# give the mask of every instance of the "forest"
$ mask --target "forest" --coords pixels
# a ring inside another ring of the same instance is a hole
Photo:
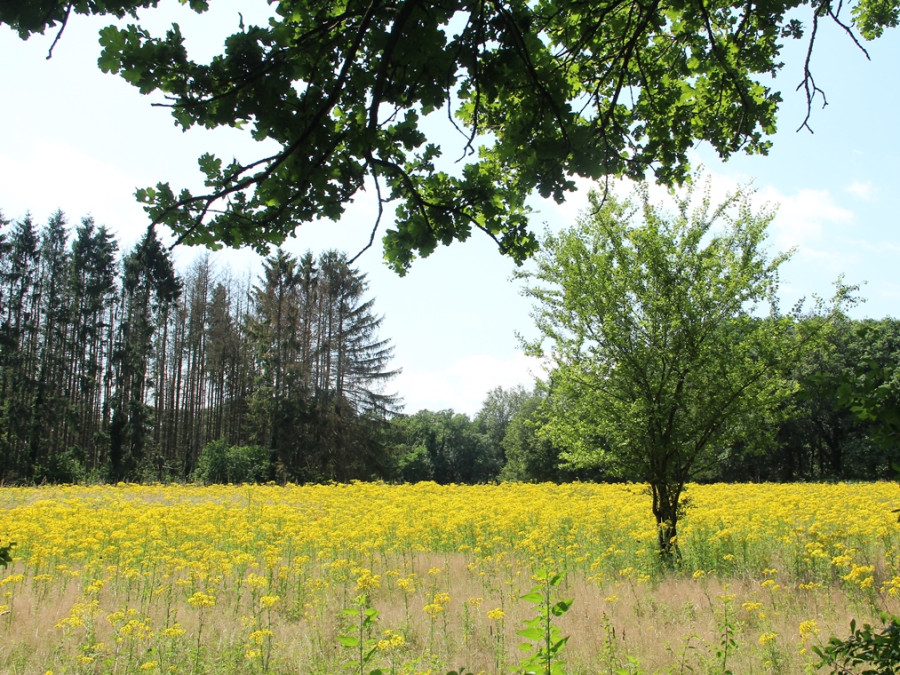
[[[162,481],[297,483],[360,480],[397,482],[480,483],[496,481],[626,480],[640,478],[597,468],[574,467],[561,460],[561,450],[542,429],[554,411],[547,403],[549,384],[489,391],[474,418],[450,410],[403,413],[402,392],[392,391],[391,342],[379,333],[381,322],[365,278],[336,250],[296,257],[279,250],[265,259],[260,277],[239,279],[217,268],[208,253],[201,255],[185,270],[176,270],[169,252],[152,230],[130,251],[122,251],[110,232],[87,217],[72,229],[59,211],[40,227],[29,217],[0,224],[0,476],[4,483]],[[780,481],[891,478],[899,461],[900,399],[900,322],[893,319],[855,320],[842,316],[831,324],[819,348],[792,363],[782,376],[792,383],[792,394],[782,405],[775,433],[716,449],[716,463],[696,476],[703,481]]]

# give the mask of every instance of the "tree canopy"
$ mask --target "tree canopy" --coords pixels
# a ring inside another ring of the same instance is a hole
[[[525,293],[535,300],[534,316],[541,337],[529,347],[540,356],[547,341],[557,366],[550,376],[547,421],[541,431],[573,466],[600,466],[611,474],[649,482],[662,554],[675,554],[676,530],[685,483],[714,468],[721,452],[738,442],[755,440],[773,430],[796,386],[786,374],[787,366],[813,345],[817,330],[824,322],[797,322],[795,316],[780,314],[777,304],[778,269],[787,256],[767,257],[764,244],[771,213],[755,214],[740,192],[713,209],[707,194],[694,209],[691,192],[679,199],[677,212],[669,215],[651,204],[645,188],[637,205],[592,194],[590,211],[573,229],[545,239],[534,271],[521,274],[530,281]],[[847,290],[841,289],[829,314],[836,313]]]
[[[822,21],[834,21],[856,41],[874,38],[897,24],[900,0],[860,0],[848,8],[824,0],[751,3],[722,0],[590,0],[511,1],[435,0],[280,0],[268,25],[244,25],[243,17],[219,54],[206,64],[191,59],[178,24],[159,37],[137,24],[102,29],[100,69],[119,74],[145,94],[158,91],[181,127],[241,127],[276,151],[249,162],[229,161],[211,151],[198,158],[206,188],[197,192],[161,182],[137,192],[154,222],[167,224],[184,243],[265,248],[284,239],[301,223],[322,218],[338,219],[359,190],[374,190],[379,204],[373,239],[386,204],[395,204],[395,220],[384,236],[387,261],[402,273],[415,257],[481,230],[495,239],[501,251],[519,262],[535,252],[538,242],[528,226],[528,197],[534,192],[561,202],[579,177],[625,176],[642,179],[649,169],[664,183],[680,182],[688,174],[687,151],[698,141],[708,141],[723,158],[739,151],[766,153],[782,96],[763,81],[782,67],[781,51],[787,40],[807,40],[810,54]],[[55,27],[60,32],[72,14],[137,15],[137,10],[156,6],[157,0],[90,0],[25,2],[17,0],[0,4],[0,20],[26,37]],[[427,117],[446,116],[456,131],[456,143],[433,136]],[[801,78],[809,106],[819,94],[807,57]],[[205,0],[189,0],[198,13],[208,9]]]

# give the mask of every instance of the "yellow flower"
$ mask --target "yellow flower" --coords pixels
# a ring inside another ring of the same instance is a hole
[[[759,645],[766,646],[775,641],[778,635],[774,632],[767,632],[760,635],[759,640]]]
[[[248,638],[249,642],[257,645],[261,645],[266,639],[273,636],[273,632],[268,629],[263,629],[254,631],[250,634]]]
[[[280,602],[281,600],[280,596],[267,596],[269,595],[260,597],[259,603],[263,608],[270,609]]]
[[[179,637],[185,634],[186,630],[177,622],[171,626],[166,628],[162,631],[162,635],[166,637],[172,638]]]
[[[488,618],[492,620],[497,621],[502,620],[505,616],[505,612],[500,608],[496,608],[488,611],[487,614]]]
[[[359,571],[360,576],[356,579],[357,590],[364,591],[373,590],[380,587],[380,575],[373,575],[371,570],[363,569]]]
[[[256,588],[259,589],[267,587],[268,583],[268,579],[264,576],[261,576],[254,573],[250,573],[245,581],[246,584],[252,588]]]
[[[402,635],[389,630],[385,632],[385,638],[377,642],[376,645],[377,649],[382,652],[387,652],[396,650],[405,645],[405,639]]]
[[[197,591],[186,601],[192,606],[200,608],[211,607],[215,606],[216,602],[215,596]]]
[[[810,637],[820,634],[820,630],[817,626],[817,622],[814,620],[808,620],[800,623],[799,628],[799,633],[804,644]]]

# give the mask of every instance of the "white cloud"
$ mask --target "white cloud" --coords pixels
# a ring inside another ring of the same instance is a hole
[[[772,230],[775,244],[779,251],[797,246],[802,254],[811,253],[811,247],[821,239],[824,225],[843,225],[852,222],[854,217],[852,212],[838,205],[827,190],[803,189],[792,195],[785,195],[768,185],[758,193],[768,202],[777,207],[777,213]]]
[[[874,184],[870,181],[863,182],[859,181],[854,181],[845,188],[847,192],[855,196],[864,201],[871,201],[876,197],[877,189]]]
[[[506,358],[475,354],[456,359],[444,368],[434,370],[407,368],[393,381],[391,388],[401,392],[406,402],[406,413],[413,414],[421,409],[438,410],[450,409],[473,416],[479,411],[487,392],[499,386],[509,388],[519,385],[530,387],[533,383],[536,375],[541,373],[540,361],[518,352]]]

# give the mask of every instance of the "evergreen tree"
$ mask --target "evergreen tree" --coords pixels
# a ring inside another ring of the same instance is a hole
[[[68,448],[69,407],[65,387],[66,354],[71,304],[68,288],[70,261],[67,244],[68,238],[65,217],[61,211],[57,211],[50,218],[41,236],[40,251],[40,264],[37,286],[41,289],[40,302],[36,308],[41,322],[38,347],[36,379],[31,393],[28,461],[35,479],[74,480],[71,470],[58,471],[60,458]]]
[[[0,342],[4,348],[0,352],[0,396],[2,400],[2,426],[6,449],[0,461],[3,465],[0,471],[5,479],[23,479],[31,476],[28,452],[28,439],[30,431],[31,409],[35,380],[35,370],[40,314],[40,291],[38,282],[39,264],[39,250],[38,235],[30,215],[17,222],[10,233],[7,245],[9,252],[8,263],[4,272],[3,284],[5,288],[6,310],[0,330]]]
[[[153,354],[155,330],[161,319],[167,320],[169,309],[181,293],[181,282],[175,274],[169,254],[163,247],[153,229],[148,229],[147,234],[124,260],[121,308],[121,320],[115,356],[115,391],[110,429],[109,465],[108,469],[110,478],[116,481],[135,476],[144,454],[149,434],[148,425],[151,419],[147,406],[148,389],[152,384],[148,379],[151,358]]]
[[[109,422],[108,399],[105,393],[111,383],[104,383],[104,375],[111,357],[112,341],[110,336],[115,320],[114,310],[117,292],[117,245],[111,233],[103,226],[97,227],[90,217],[83,219],[75,234],[71,249],[71,272],[69,276],[69,296],[74,304],[70,326],[70,349],[68,370],[71,378],[68,389],[74,411],[72,442],[87,471],[97,471],[107,458],[99,453],[106,448],[105,436]]]

